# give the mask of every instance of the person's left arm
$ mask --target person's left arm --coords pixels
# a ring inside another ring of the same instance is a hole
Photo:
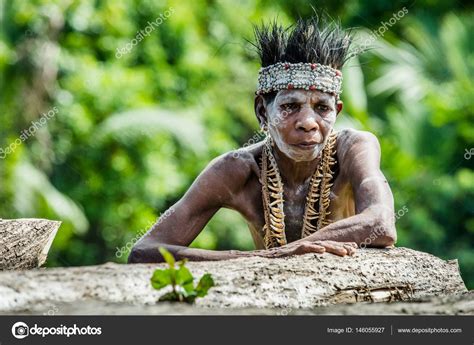
[[[342,142],[338,147],[339,153],[338,157],[341,165],[341,173],[348,178],[353,189],[355,204],[355,215],[332,223],[315,233],[295,242],[308,241],[312,242],[324,240],[331,240],[339,242],[356,242],[359,246],[363,244],[368,247],[388,247],[394,245],[397,238],[395,224],[393,196],[387,181],[380,169],[380,146],[377,138],[372,134],[368,132],[349,130],[347,135],[343,136]]]

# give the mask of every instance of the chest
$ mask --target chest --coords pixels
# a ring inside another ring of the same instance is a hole
[[[262,229],[265,223],[260,181],[256,178],[249,182],[232,208],[238,211],[246,220],[249,226],[257,248],[263,248],[263,234]],[[285,234],[287,238],[287,242],[292,242],[301,238],[301,234],[306,204],[306,199],[309,188],[309,182],[295,188],[284,187]],[[351,186],[342,176],[338,176],[334,181],[333,187],[331,188],[329,209],[331,213],[328,218],[333,221],[347,217],[354,214],[354,201]]]
[[[303,221],[305,210],[306,202],[306,198],[308,193],[309,187],[309,183],[307,183],[295,188],[287,188],[284,190],[284,194],[285,230],[286,234],[287,242],[292,242],[301,238],[301,233],[303,225]]]

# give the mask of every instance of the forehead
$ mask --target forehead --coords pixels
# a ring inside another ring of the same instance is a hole
[[[294,89],[290,90],[284,89],[286,90],[279,90],[274,100],[278,103],[290,101],[293,102],[304,102],[308,101],[317,102],[323,101],[330,102],[330,101],[334,102],[335,98],[336,97],[332,94],[320,91],[321,90],[312,90]]]

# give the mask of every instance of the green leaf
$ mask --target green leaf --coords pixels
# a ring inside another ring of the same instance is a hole
[[[196,294],[191,294],[193,295],[189,295],[184,297],[184,301],[190,304],[193,304],[194,303],[197,296]]]
[[[197,295],[198,297],[202,297],[206,295],[208,291],[211,287],[215,286],[214,280],[210,274],[204,274],[201,278],[196,288]]]
[[[181,264],[179,268],[176,272],[176,284],[183,286],[188,285],[193,282],[193,277],[189,270],[183,265],[185,264]]]
[[[192,296],[197,297],[197,293],[193,286],[191,286],[189,290],[186,290],[186,289],[182,291],[182,293],[185,297],[189,297]]]
[[[14,182],[15,198],[14,202],[18,212],[25,214],[32,213],[35,209],[37,200],[35,196],[40,196],[47,207],[54,214],[53,218],[59,219],[69,222],[72,226],[74,232],[78,234],[85,234],[89,228],[89,222],[83,210],[77,203],[65,194],[58,190],[49,180],[46,174],[26,160],[20,160],[15,167],[14,178]]]
[[[182,285],[182,287],[187,295],[194,293],[196,293],[195,287],[194,286],[193,281],[190,282],[184,285]]]
[[[168,269],[159,269],[155,270],[151,278],[151,283],[153,287],[154,288],[158,290],[159,290],[172,283],[172,279],[170,270]]]
[[[170,267],[174,268],[175,260],[173,256],[167,249],[163,247],[159,247],[159,250],[164,259],[168,264]]]
[[[180,111],[151,107],[153,108],[138,108],[110,115],[99,125],[94,134],[99,142],[103,142],[109,138],[114,138],[117,140],[130,140],[129,138],[149,137],[156,134],[160,134],[164,132],[172,134],[183,146],[198,153],[206,152],[207,148],[207,144],[205,140],[205,128],[200,117],[201,110],[197,108],[193,108]],[[183,121],[186,121],[186,126],[182,126]]]

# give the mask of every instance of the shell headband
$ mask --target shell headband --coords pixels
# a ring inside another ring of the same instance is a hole
[[[337,99],[342,91],[342,72],[329,66],[313,63],[294,63],[280,62],[260,69],[258,79],[258,85],[256,93],[260,94],[287,89],[294,89],[317,90],[328,93],[334,93]]]

